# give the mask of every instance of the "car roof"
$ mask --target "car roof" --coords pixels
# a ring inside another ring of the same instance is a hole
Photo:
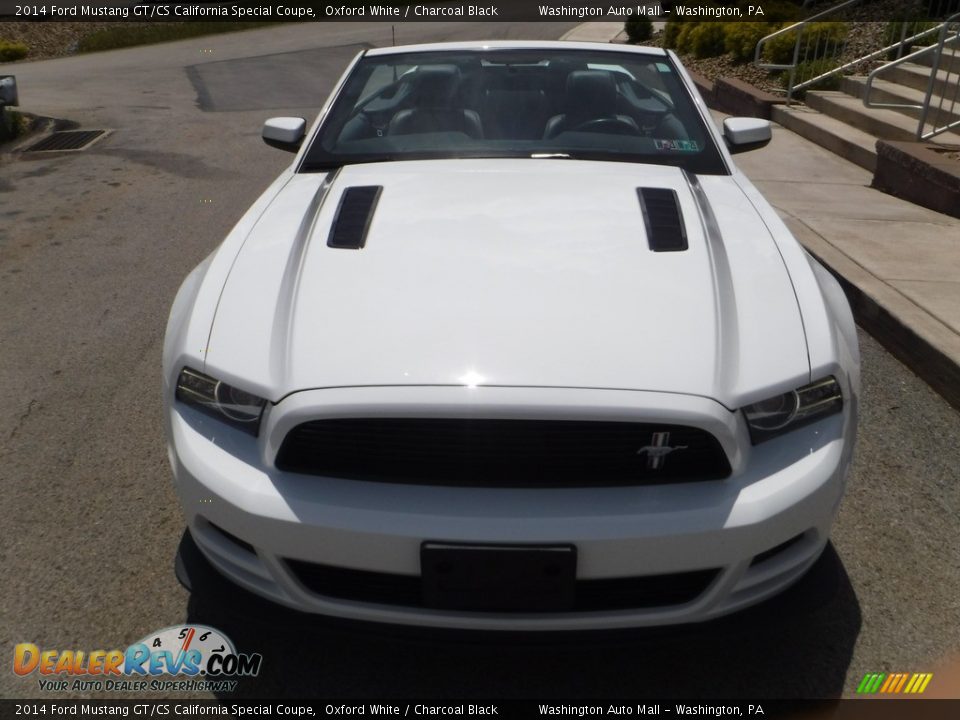
[[[665,57],[666,53],[662,48],[604,43],[558,41],[527,41],[501,40],[494,41],[449,42],[375,48],[366,51],[365,56],[369,57],[416,52],[506,49],[515,50],[544,50],[548,49],[559,50],[585,50],[615,53],[632,53]]]

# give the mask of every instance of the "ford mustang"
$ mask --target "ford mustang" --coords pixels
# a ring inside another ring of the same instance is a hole
[[[850,308],[836,280],[803,249],[733,161],[733,154],[761,147],[772,138],[768,121],[730,117],[717,125],[675,54],[655,48],[555,42],[490,42],[366,49],[352,61],[311,127],[301,118],[272,118],[262,129],[267,144],[296,153],[291,164],[250,208],[218,248],[187,277],[170,310],[163,355],[165,425],[174,480],[193,540],[216,570],[243,588],[300,611],[388,623],[498,630],[568,630],[698,622],[768,599],[801,578],[825,548],[850,467],[857,425],[860,356]]]

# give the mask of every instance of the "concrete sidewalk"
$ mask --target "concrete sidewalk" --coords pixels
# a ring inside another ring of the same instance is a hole
[[[859,324],[952,404],[960,409],[960,220],[915,205],[870,188],[872,174],[775,124],[772,143],[765,149],[737,156],[737,164],[773,205],[799,241],[841,280]]]
[[[561,36],[559,40],[581,42],[598,42],[605,43],[614,41],[622,33],[625,39],[624,22],[588,22],[577,26]]]
[[[960,221],[870,188],[873,174],[774,123],[773,141],[765,149],[737,156],[737,164],[777,210],[799,241],[840,279],[851,302],[858,323],[951,403],[960,409]],[[616,23],[586,23],[568,33],[564,39],[598,41],[604,32],[611,41],[622,28]]]

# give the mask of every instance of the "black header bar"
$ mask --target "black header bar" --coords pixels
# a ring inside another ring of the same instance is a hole
[[[384,21],[393,23],[435,21],[541,21],[545,22],[596,21],[621,22],[632,19],[734,22],[784,22],[822,12],[838,2],[819,2],[804,8],[802,3],[789,0],[706,0],[695,2],[646,0],[629,2],[590,0],[432,0],[414,4],[387,0],[383,2],[300,0],[189,0],[179,2],[120,0],[0,0],[0,21],[141,22],[238,21]],[[824,19],[869,21],[928,20],[945,17],[960,10],[960,0],[925,0],[919,4],[905,2],[899,9],[886,2],[879,8],[866,1],[853,4],[836,16]]]
[[[181,699],[129,699],[81,700],[57,699],[0,700],[0,720],[30,717],[118,717],[178,720],[185,718],[381,718],[482,718],[486,720],[497,718],[652,718],[714,717],[719,718],[791,718],[817,720],[952,720],[960,715],[960,700],[865,700],[855,699],[833,700],[693,699],[689,700],[585,699],[498,700],[432,699],[347,700],[341,699],[239,699],[203,700]]]

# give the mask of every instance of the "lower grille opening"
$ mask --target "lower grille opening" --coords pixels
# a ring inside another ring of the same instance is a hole
[[[576,585],[576,610],[601,610],[647,608],[685,604],[694,600],[702,594],[720,572],[716,569],[678,573],[622,578],[579,580]]]
[[[287,564],[298,580],[308,589],[317,594],[340,599],[392,605],[421,606],[421,582],[419,576],[405,575],[357,570],[293,560],[288,560]]]
[[[274,462],[279,470],[327,477],[394,483],[476,487],[583,487],[628,486],[719,480],[729,476],[731,468],[721,444],[710,432],[694,427],[653,423],[443,418],[338,418],[309,421],[296,426],[286,436]]]
[[[753,567],[768,560],[792,547],[801,541],[805,537],[806,533],[801,533],[774,547],[755,556],[751,562],[749,567]]]
[[[255,548],[250,544],[221,528],[210,521],[206,521],[206,524],[213,530],[229,542],[252,554],[256,554]]]
[[[574,611],[630,610],[680,605],[695,600],[706,590],[719,573],[719,568],[679,573],[617,578],[576,580]],[[300,583],[310,591],[322,596],[354,601],[410,607],[426,607],[422,595],[421,578],[417,575],[405,575],[350,569],[288,559],[286,564]]]

